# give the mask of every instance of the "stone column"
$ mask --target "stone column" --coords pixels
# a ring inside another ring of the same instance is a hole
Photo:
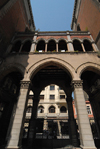
[[[47,43],[45,43],[45,52],[47,52]]]
[[[21,52],[23,45],[23,43],[22,43],[19,50],[19,54]]]
[[[77,113],[78,125],[79,129],[80,139],[81,148],[86,149],[96,149],[96,147],[95,147],[93,138],[90,126],[88,115],[87,111],[86,106],[84,95],[82,85],[82,81],[80,80],[76,81],[78,80],[74,80],[72,83],[74,88],[74,95],[76,107]]]
[[[93,41],[92,43],[92,47],[95,52],[99,51],[95,43]]]
[[[77,129],[76,124],[76,120],[74,119],[74,115],[72,103],[72,97],[70,96],[66,98],[68,99],[66,99],[67,101],[68,109],[69,121],[68,119],[69,123],[69,133],[72,144],[74,147],[78,147],[79,146],[78,139]]]
[[[82,42],[81,45],[84,53],[85,51],[86,53],[84,46]]]
[[[39,101],[38,97],[40,96],[34,96],[33,103],[32,114],[29,126],[28,135],[28,149],[30,149],[34,146],[34,142],[36,133],[36,122],[37,114],[37,110]]]
[[[68,50],[69,52],[73,52],[74,50],[71,38],[70,39],[70,34],[71,33],[67,32],[68,44],[67,43]]]
[[[94,102],[96,101],[95,96],[92,95],[92,97],[89,97],[89,100],[91,104],[93,114],[95,121],[96,128],[97,130],[97,134],[100,140],[100,128],[98,122],[98,117],[99,115],[97,109],[97,104]],[[99,98],[98,96],[97,98]],[[96,111],[97,111],[97,112],[96,113]]]
[[[37,33],[35,33],[33,42],[31,48],[30,52],[34,52],[36,48],[35,45],[37,37]]]
[[[58,43],[56,43],[56,52],[58,52]]]
[[[58,119],[57,121],[59,133],[60,138],[62,136],[61,131],[60,121]]]
[[[19,98],[18,102],[15,116],[13,124],[11,133],[11,137],[9,143],[7,147],[7,149],[19,149],[21,147],[21,143],[20,143],[22,139],[23,127],[25,117],[25,113],[28,99],[27,97],[29,93],[29,89],[30,81],[21,81],[21,85]]]

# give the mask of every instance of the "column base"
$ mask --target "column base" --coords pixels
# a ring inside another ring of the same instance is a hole
[[[98,149],[95,147],[85,147],[80,145],[81,148],[84,149]]]

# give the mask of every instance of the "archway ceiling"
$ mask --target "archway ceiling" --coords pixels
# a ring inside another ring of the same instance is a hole
[[[61,86],[70,86],[71,82],[71,79],[69,75],[61,68],[57,66],[51,65],[49,66],[47,66],[39,71],[34,77],[32,81],[33,86],[34,88],[38,87],[38,89],[46,85],[46,86],[53,83],[54,84],[60,85],[61,83]]]

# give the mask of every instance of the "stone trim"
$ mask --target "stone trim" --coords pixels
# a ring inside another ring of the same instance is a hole
[[[83,81],[81,80],[73,80],[71,84],[74,88],[78,88],[82,87]]]
[[[23,89],[28,89],[31,83],[31,81],[22,81],[20,82],[21,86],[20,88]]]

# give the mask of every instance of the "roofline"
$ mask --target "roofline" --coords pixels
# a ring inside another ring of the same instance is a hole
[[[34,30],[36,29],[35,26],[34,19],[32,11],[32,9],[31,5],[30,0],[27,0],[28,2],[30,12],[32,21],[33,26]]]
[[[73,29],[74,20],[76,12],[78,1],[79,0],[75,0],[74,4],[74,8],[73,13],[71,25],[71,29]],[[79,7],[80,9],[80,4]],[[80,0],[80,1],[81,1],[82,0]],[[81,5],[81,2],[80,3]]]

